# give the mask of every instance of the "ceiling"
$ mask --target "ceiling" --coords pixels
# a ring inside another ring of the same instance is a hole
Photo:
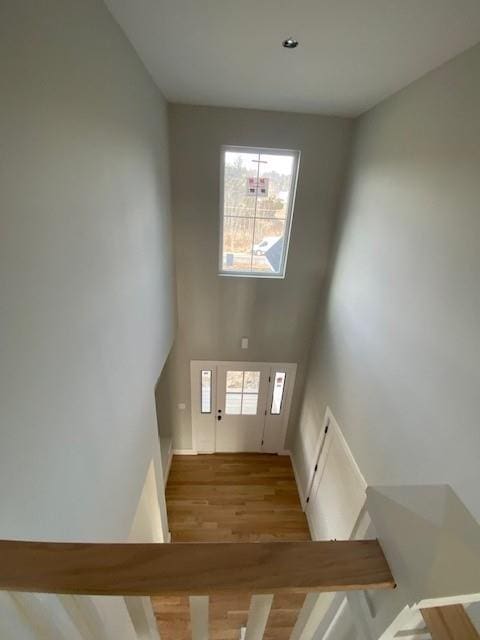
[[[358,115],[427,72],[480,41],[480,0],[106,0],[107,4],[167,99],[172,102],[345,115]],[[283,49],[281,42],[290,35],[300,41],[299,48],[292,50]]]

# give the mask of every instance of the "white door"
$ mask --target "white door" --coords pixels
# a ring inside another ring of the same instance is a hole
[[[223,452],[252,452],[261,451],[266,411],[266,404],[269,386],[269,365],[235,364],[220,364],[217,368],[217,395],[216,420],[216,451]]]
[[[365,495],[366,483],[357,465],[336,421],[330,416],[327,430],[309,494],[306,512],[315,540],[349,539],[356,523],[365,501]]]

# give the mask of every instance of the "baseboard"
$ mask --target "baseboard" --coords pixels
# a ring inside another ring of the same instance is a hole
[[[307,523],[310,531],[311,539],[314,540],[319,540],[318,536],[316,534],[314,524],[311,519],[309,512],[310,511],[304,509],[304,510],[306,517]]]
[[[289,455],[291,462],[298,491],[303,512],[305,510],[305,494],[302,486],[300,482],[300,477],[296,466],[294,457],[291,451],[285,449],[285,452],[281,452],[280,455]]]
[[[310,533],[311,539],[316,540],[318,539],[315,533],[314,527],[312,522],[310,518],[310,514],[306,508],[307,507],[306,500],[305,492],[300,482],[300,478],[295,462],[294,456],[290,452],[290,457],[293,470],[300,499],[302,509],[305,514]]]
[[[164,483],[166,487],[166,485],[168,481],[170,471],[173,458],[173,448],[171,442],[170,443],[167,460],[167,467],[165,471]]]
[[[173,455],[198,455],[198,451],[191,449],[173,449]]]

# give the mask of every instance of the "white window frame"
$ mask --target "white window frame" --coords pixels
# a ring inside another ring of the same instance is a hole
[[[285,279],[291,231],[298,178],[301,152],[299,150],[241,146],[231,145],[222,145],[220,157],[220,223],[219,246],[219,267],[218,275],[232,277],[266,278],[281,279]],[[225,156],[226,152],[250,153],[276,155],[291,155],[294,159],[294,165],[292,177],[292,183],[288,202],[284,244],[283,244],[281,268],[278,273],[255,272],[249,271],[229,271],[223,270],[223,242],[224,220],[224,178]]]

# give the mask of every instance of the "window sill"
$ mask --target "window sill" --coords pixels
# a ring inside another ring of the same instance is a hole
[[[286,274],[271,274],[273,275],[267,274],[254,273],[242,272],[218,272],[217,276],[225,277],[244,278],[267,279],[285,279]]]

